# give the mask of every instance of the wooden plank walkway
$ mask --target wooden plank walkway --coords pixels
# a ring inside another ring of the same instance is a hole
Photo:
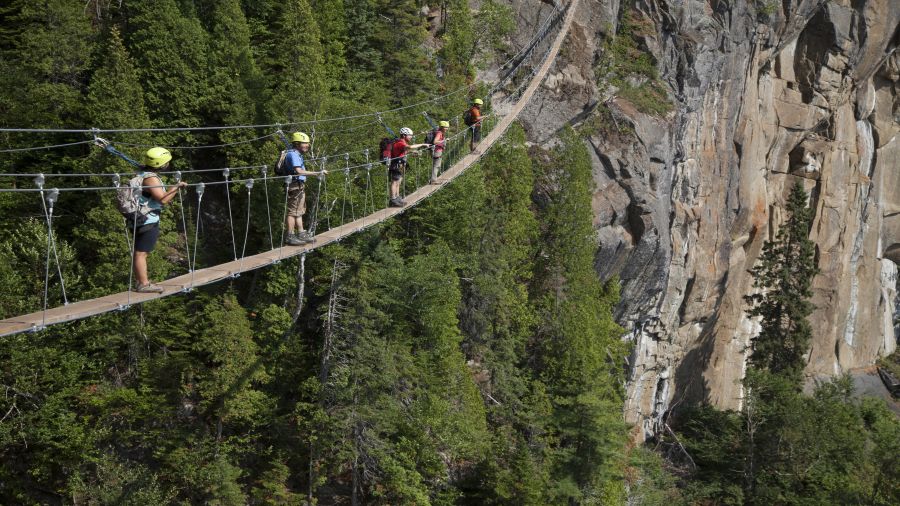
[[[132,305],[177,294],[195,288],[233,277],[242,273],[273,264],[281,260],[309,252],[390,219],[421,202],[455,179],[480,159],[491,146],[496,143],[528,103],[543,81],[552,65],[567,34],[577,9],[579,0],[572,0],[562,25],[543,63],[515,105],[482,140],[476,150],[466,155],[438,178],[437,184],[426,185],[405,197],[407,204],[404,208],[387,208],[317,235],[314,242],[304,246],[286,246],[226,263],[198,270],[158,283],[165,290],[161,294],[150,294],[124,292],[82,301],[0,321],[0,337],[23,332],[42,330],[45,326],[77,320],[104,313],[126,309]]]

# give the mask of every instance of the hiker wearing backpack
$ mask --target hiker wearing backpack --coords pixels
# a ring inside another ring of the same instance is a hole
[[[430,181],[430,184],[436,184],[438,176],[440,172],[442,163],[442,158],[446,145],[446,135],[450,125],[448,121],[439,121],[439,127],[430,134],[430,138],[426,138],[426,143],[430,144],[432,148],[432,154],[433,162]]]
[[[305,181],[307,176],[322,176],[327,174],[327,170],[317,171],[306,171],[304,157],[310,148],[310,138],[305,132],[293,132],[289,144],[285,138],[286,148],[276,166],[276,174],[284,176],[293,176],[288,188],[286,225],[287,233],[285,241],[288,245],[294,246],[311,243],[315,240],[310,233],[304,230],[302,218],[306,211]]]
[[[389,207],[402,207],[406,204],[400,197],[400,188],[404,174],[408,166],[407,156],[411,150],[415,150],[430,146],[427,144],[411,144],[413,136],[412,130],[407,127],[400,128],[400,137],[392,142],[389,169],[388,173],[390,184],[390,194]]]
[[[478,98],[473,100],[472,105],[464,114],[464,123],[471,129],[472,133],[470,141],[470,150],[474,151],[476,145],[481,139],[481,128],[482,118],[481,107],[484,105],[482,99]]]
[[[127,185],[119,185],[116,196],[118,209],[125,216],[129,230],[134,230],[133,245],[133,268],[137,283],[134,291],[142,293],[163,293],[163,288],[150,282],[147,267],[147,255],[154,249],[158,239],[160,215],[162,208],[170,202],[187,183],[181,180],[168,191],[154,170],[164,170],[169,167],[172,155],[166,148],[154,147],[145,152],[142,163],[138,163],[111,146],[108,141],[98,138],[96,143],[109,152],[127,161],[135,167],[135,173]]]

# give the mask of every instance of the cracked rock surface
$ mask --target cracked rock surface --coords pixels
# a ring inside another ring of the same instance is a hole
[[[559,128],[586,123],[601,105],[615,128],[585,138],[593,158],[596,185],[593,200],[597,244],[596,269],[600,278],[620,277],[623,296],[615,314],[634,342],[627,388],[626,419],[640,427],[643,437],[658,433],[667,413],[683,402],[708,402],[723,408],[741,407],[741,385],[749,343],[759,326],[746,317],[743,297],[753,291],[750,269],[783,220],[783,203],[790,186],[799,179],[810,193],[815,215],[810,238],[816,242],[819,274],[814,281],[813,341],[806,371],[810,378],[830,376],[868,365],[896,348],[897,265],[900,261],[900,65],[900,8],[895,0],[785,0],[760,11],[761,1],[638,0],[634,11],[650,28],[643,33],[643,46],[654,55],[675,109],[663,118],[642,113],[633,103],[598,85],[594,70],[604,55],[604,38],[614,31],[621,6],[617,0],[583,0],[564,49],[532,105],[520,116],[533,143],[551,144]],[[511,0],[520,27],[512,42],[522,45],[552,5],[531,0]]]

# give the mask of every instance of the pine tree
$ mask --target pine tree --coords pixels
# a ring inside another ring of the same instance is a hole
[[[321,40],[324,56],[323,63],[326,74],[326,89],[333,90],[341,86],[347,69],[346,57],[348,33],[344,0],[312,0],[310,3],[321,34]]]
[[[470,78],[470,67],[475,45],[475,35],[473,29],[473,21],[467,0],[450,0],[447,4],[447,21],[442,38],[444,44],[441,53],[446,73],[450,76],[455,76],[465,78]],[[451,89],[456,87],[451,85]]]
[[[376,0],[376,28],[373,34],[374,47],[382,52],[382,58],[380,72],[385,78],[384,86],[391,94],[393,104],[399,105],[415,101],[422,97],[434,95],[435,80],[431,62],[422,49],[427,34],[425,18],[421,16],[418,4],[415,0]]]
[[[790,192],[786,205],[787,218],[774,240],[765,242],[759,264],[750,271],[754,277],[754,286],[762,291],[745,298],[752,306],[748,313],[752,316],[761,318],[761,333],[752,340],[753,352],[749,360],[753,367],[784,375],[795,381],[798,387],[804,366],[804,356],[808,350],[812,330],[807,319],[815,307],[810,303],[812,281],[818,270],[815,263],[815,245],[808,237],[814,211],[807,206],[808,197],[800,182],[796,182]]]
[[[271,68],[267,69],[267,73],[272,76],[273,90],[272,102],[269,107],[271,116],[285,122],[293,122],[313,119],[316,114],[322,114],[321,104],[327,90],[325,75],[325,56],[321,41],[321,33],[309,4],[306,0],[289,0],[282,3],[281,10],[277,11],[272,22],[272,35],[274,39],[271,50],[270,60]]]
[[[144,98],[154,125],[168,127],[198,126],[204,123],[202,112],[209,102],[218,98],[211,95],[207,73],[208,37],[198,19],[181,11],[175,0],[161,0],[157,2],[141,2],[128,4],[126,10],[126,37],[129,49],[134,58],[139,77],[145,91]]]

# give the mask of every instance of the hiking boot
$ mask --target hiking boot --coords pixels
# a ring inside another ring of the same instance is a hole
[[[298,235],[293,234],[289,234],[286,239],[285,241],[287,245],[294,246],[298,246],[304,244],[304,242],[300,239]]]
[[[429,185],[437,185],[441,183],[435,178],[433,178],[429,180]]]
[[[295,236],[302,244],[306,244],[314,242],[315,240],[311,233],[307,231],[302,231]]]
[[[402,207],[405,205],[405,201],[404,203],[399,197],[397,198],[391,199],[389,202],[388,207],[398,207],[396,208]]]
[[[135,292],[142,293],[163,293],[164,289],[161,287],[152,283],[148,283],[146,284],[139,284],[134,290]]]

